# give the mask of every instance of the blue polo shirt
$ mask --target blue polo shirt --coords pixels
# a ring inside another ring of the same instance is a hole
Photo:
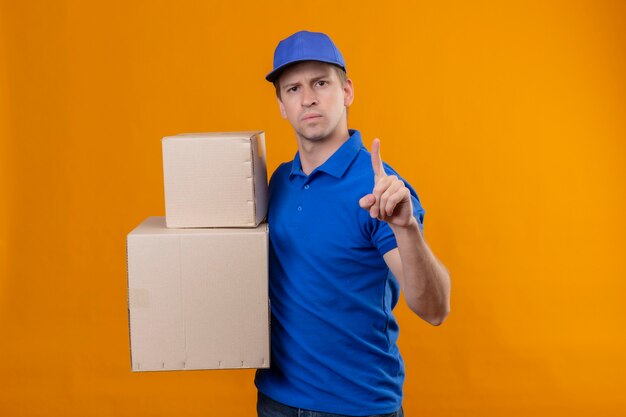
[[[298,153],[293,161],[280,165],[270,180],[270,199],[268,216],[270,245],[269,254],[271,316],[271,369],[257,371],[255,382],[261,392],[277,401],[295,407],[336,414],[359,415],[389,413],[401,407],[404,365],[396,343],[399,328],[392,312],[399,298],[399,285],[384,262],[383,255],[398,245],[387,223],[372,218],[359,205],[359,199],[373,190],[374,180],[370,153],[363,145],[359,131],[349,130],[350,138],[324,163],[307,176],[303,173]],[[411,193],[415,215],[422,225],[424,211],[413,188],[405,182]],[[392,168],[385,164],[386,173],[398,175]]]

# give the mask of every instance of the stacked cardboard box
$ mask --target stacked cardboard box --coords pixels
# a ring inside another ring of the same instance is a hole
[[[263,132],[222,132],[218,133],[183,134],[164,138],[162,142],[166,211],[166,217],[149,217],[127,235],[128,285],[128,299],[132,371],[139,371],[269,367],[269,314],[267,272],[268,228],[264,221],[267,211],[267,176]]]

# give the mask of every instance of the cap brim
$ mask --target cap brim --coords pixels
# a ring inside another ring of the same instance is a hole
[[[320,60],[318,57],[314,58],[312,57],[310,58],[305,57],[285,63],[272,71],[266,75],[265,79],[270,82],[274,82],[286,68],[294,64],[305,61],[314,61],[323,62],[327,63],[332,64],[341,68],[346,72],[346,68],[339,63],[334,61],[328,60]]]

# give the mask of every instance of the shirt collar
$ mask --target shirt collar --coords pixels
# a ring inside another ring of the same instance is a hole
[[[343,143],[338,150],[320,166],[315,169],[311,174],[317,171],[321,171],[337,178],[341,178],[356,156],[358,152],[363,146],[360,131],[353,129],[349,129],[348,131],[350,135],[347,141]],[[292,179],[294,175],[306,176],[302,170],[299,152],[297,152],[294,158],[289,178]]]

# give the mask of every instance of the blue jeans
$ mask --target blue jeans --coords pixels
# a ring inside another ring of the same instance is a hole
[[[259,391],[257,401],[257,409],[258,417],[350,417],[345,415],[320,412],[295,408],[278,402],[266,396]],[[393,413],[372,415],[366,417],[404,417],[402,406],[401,408]]]

